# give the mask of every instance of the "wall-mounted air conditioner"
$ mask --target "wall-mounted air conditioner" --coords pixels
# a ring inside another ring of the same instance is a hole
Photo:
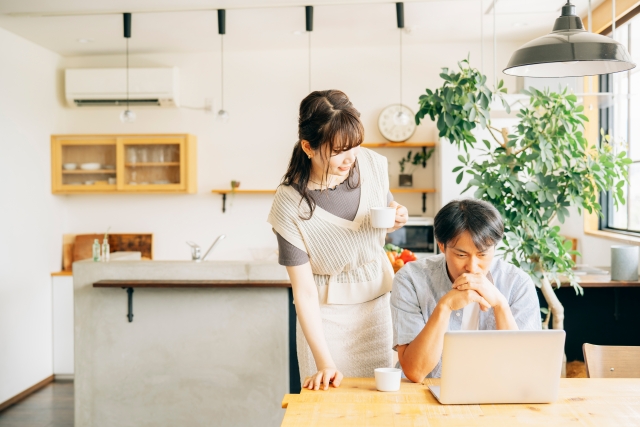
[[[121,106],[127,103],[127,72],[125,68],[104,68],[100,69],[65,69],[65,89],[66,99],[70,107],[99,106]],[[129,105],[137,105],[171,107],[179,107],[179,71],[177,67],[169,68],[129,68]]]

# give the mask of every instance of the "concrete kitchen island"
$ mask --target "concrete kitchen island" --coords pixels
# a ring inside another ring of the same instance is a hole
[[[120,261],[107,263],[83,261],[74,264],[75,410],[75,427],[212,426],[279,426],[285,412],[281,408],[282,395],[289,393],[289,295],[287,270],[273,262],[252,262]],[[128,291],[122,287],[132,287],[132,322],[128,318]],[[142,283],[172,287],[134,287]]]

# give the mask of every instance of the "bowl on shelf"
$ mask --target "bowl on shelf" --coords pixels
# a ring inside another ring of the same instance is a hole
[[[81,164],[80,165],[80,169],[83,170],[99,170],[101,166],[100,163],[83,163]]]
[[[74,170],[77,168],[77,164],[75,163],[64,163],[62,166],[64,170]]]

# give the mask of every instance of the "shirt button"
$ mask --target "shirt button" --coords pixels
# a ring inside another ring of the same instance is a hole
[[[456,316],[458,316],[459,318],[460,314],[459,312],[458,312],[456,312]]]

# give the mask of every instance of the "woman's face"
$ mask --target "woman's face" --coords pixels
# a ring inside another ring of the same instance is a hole
[[[332,153],[329,159],[329,174],[341,176],[345,176],[349,174],[350,171],[356,160],[360,147],[356,146],[346,151],[341,151],[334,153]]]

